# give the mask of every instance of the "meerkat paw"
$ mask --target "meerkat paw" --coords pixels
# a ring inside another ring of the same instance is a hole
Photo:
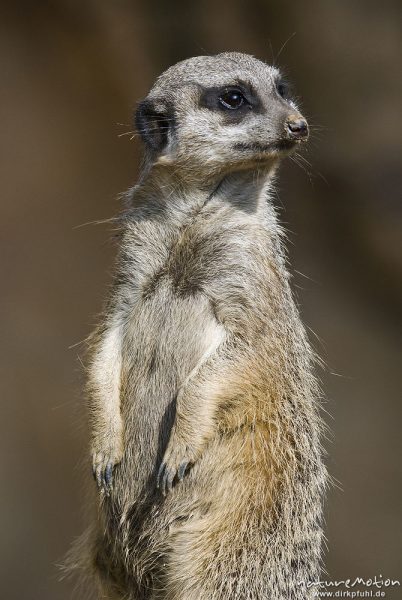
[[[109,496],[112,490],[113,484],[113,474],[115,466],[121,461],[123,453],[120,444],[115,447],[110,446],[105,449],[98,449],[94,448],[92,454],[92,467],[93,475],[97,483],[99,490],[106,495]]]
[[[197,457],[196,453],[193,447],[185,444],[169,443],[168,447],[165,453],[157,475],[157,487],[164,496],[172,490],[175,480],[182,481],[186,473],[196,461]]]

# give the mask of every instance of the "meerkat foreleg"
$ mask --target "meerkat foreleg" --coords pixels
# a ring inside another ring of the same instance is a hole
[[[157,486],[164,495],[172,489],[175,477],[182,481],[188,467],[195,463],[202,453],[204,447],[215,431],[215,419],[219,401],[219,393],[225,377],[224,372],[230,361],[230,342],[222,336],[221,342],[208,350],[199,363],[180,388],[176,400],[176,413],[175,420],[170,437],[157,477]]]
[[[123,424],[120,409],[120,386],[122,355],[122,324],[118,322],[108,325],[100,336],[90,365],[88,386],[89,390],[89,411],[92,433],[91,448],[93,472],[99,488],[109,495],[112,486],[113,468],[121,460],[123,453]]]

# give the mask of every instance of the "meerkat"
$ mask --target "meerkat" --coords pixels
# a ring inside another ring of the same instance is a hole
[[[322,428],[318,408],[320,393],[313,371],[314,358],[289,285],[283,233],[271,198],[275,172],[280,161],[308,138],[308,124],[292,100],[279,70],[240,52],[195,57],[176,64],[160,75],[136,113],[136,125],[146,148],[138,184],[129,192],[127,206],[120,219],[121,232],[115,277],[104,316],[92,339],[88,373],[88,389],[93,469],[99,489],[97,518],[79,544],[83,562],[97,579],[100,598],[135,600],[306,600],[311,595],[305,584],[318,578],[321,558],[322,502],[326,481],[320,441]]]

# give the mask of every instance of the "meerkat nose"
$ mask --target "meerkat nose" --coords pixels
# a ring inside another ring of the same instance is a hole
[[[308,125],[306,120],[297,115],[294,116],[291,116],[286,120],[285,127],[287,135],[290,139],[300,140],[308,138]]]

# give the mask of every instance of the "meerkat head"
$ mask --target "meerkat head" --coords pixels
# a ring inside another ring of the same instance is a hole
[[[287,85],[278,70],[248,55],[237,53],[225,53],[214,56],[205,56],[190,58],[171,67],[158,78],[145,100],[140,103],[136,115],[137,127],[145,143],[147,155],[152,162],[174,165],[203,177],[216,172],[225,172],[254,165],[275,164],[279,158],[291,152],[308,137],[308,126],[289,94]]]

